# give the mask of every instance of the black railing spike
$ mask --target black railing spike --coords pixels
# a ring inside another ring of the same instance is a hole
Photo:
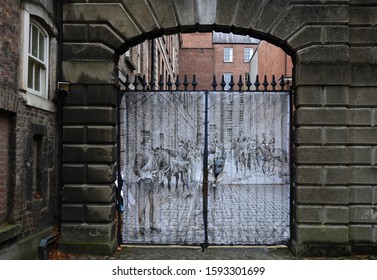
[[[147,83],[145,75],[143,75],[142,82],[141,81],[143,91],[147,90],[146,89]]]
[[[192,84],[194,92],[196,89],[196,87],[198,84],[196,80],[196,75],[193,75],[193,80],[191,84]]]
[[[223,74],[222,76],[222,80],[220,84],[220,85],[222,89],[223,92],[225,89],[226,84],[225,79]]]
[[[155,85],[156,85],[154,76],[151,77],[150,88],[152,91],[155,90]]]
[[[172,86],[173,84],[171,80],[171,76],[169,74],[168,78],[167,85],[169,91],[173,90],[172,89]]]
[[[259,75],[256,75],[256,80],[254,84],[256,88],[256,91],[259,91],[260,82],[259,81]]]
[[[164,83],[163,79],[163,75],[160,75],[160,78],[158,83],[159,89],[159,90],[163,90]]]
[[[264,76],[264,80],[263,84],[264,88],[264,91],[267,91],[267,88],[269,84],[268,84],[267,80],[267,76],[265,74]]]
[[[250,88],[252,85],[250,78],[250,75],[247,75],[247,82],[246,80],[247,91],[250,91]]]
[[[279,86],[280,84],[281,90],[282,91],[283,91],[286,83],[285,84],[285,79],[283,74],[280,79]]]
[[[179,79],[179,75],[177,75],[175,83],[176,89],[177,90],[179,90],[179,88],[181,84],[180,80]]]
[[[188,89],[189,82],[188,81],[187,75],[184,76],[184,80],[183,84],[184,86],[184,90],[187,91]]]
[[[272,86],[273,91],[276,91],[276,86],[277,84],[275,79],[275,75],[273,75],[272,78],[271,86]]]
[[[213,90],[216,91],[216,88],[218,84],[217,84],[216,80],[216,76],[214,75],[213,74],[213,79],[212,84]]]
[[[125,84],[126,90],[129,90],[129,87],[131,83],[130,84],[130,79],[128,74],[127,73],[126,78]]]
[[[233,77],[233,75],[231,75],[231,78],[229,84],[231,92],[232,90],[233,92],[234,85],[235,85]]]
[[[137,88],[139,84],[138,77],[138,75],[135,75],[133,84],[134,86],[134,90],[137,91]]]
[[[244,84],[242,79],[242,75],[239,75],[239,80],[237,84],[239,88],[239,91],[241,91]]]

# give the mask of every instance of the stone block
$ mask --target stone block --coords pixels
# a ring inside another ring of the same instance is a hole
[[[361,126],[371,126],[372,120],[372,109],[349,109],[347,113],[348,113],[348,119],[347,121],[348,125]]]
[[[294,175],[293,177],[294,181],[298,184],[309,184],[322,185],[322,169],[321,167],[309,166],[296,166],[293,171],[294,171]]]
[[[349,200],[350,204],[372,204],[373,200],[373,188],[370,186],[350,186],[349,189]]]
[[[371,185],[376,184],[377,180],[377,166],[369,167],[370,166],[367,166],[363,167],[351,167],[350,170],[349,183],[356,184],[360,184]]]
[[[326,145],[328,144],[331,145],[346,145],[348,142],[348,129],[344,127],[345,128],[325,128],[324,131],[324,140],[323,140]]]
[[[322,27],[322,42],[325,43],[343,43],[348,44],[349,40],[349,27],[347,26],[335,26],[327,25]]]
[[[376,224],[377,222],[377,206],[369,206],[365,205],[365,206],[360,205],[358,206],[351,206],[349,207],[350,217],[350,221],[351,223],[364,224]]]
[[[345,85],[349,85],[351,81],[351,67],[349,63],[334,63],[311,63],[301,63],[296,66],[295,77],[297,86],[308,85],[339,85],[343,86]]]
[[[295,191],[296,203],[301,204],[332,204],[337,205],[348,204],[349,197],[348,188],[344,187],[308,187],[296,187]]]
[[[288,40],[289,45],[293,47],[295,49],[300,49],[312,44],[315,42],[320,43],[322,40],[322,26],[306,26],[302,28]]]
[[[322,128],[314,127],[315,128],[307,127],[301,127],[294,130],[294,136],[293,141],[295,145],[311,144],[312,145],[320,145],[322,142]]]
[[[73,125],[79,124],[98,125],[116,125],[117,120],[116,109],[109,107],[64,107],[63,110],[63,123],[66,125],[72,124]]]
[[[62,202],[68,202],[76,203],[80,202],[93,203],[110,203],[115,201],[116,189],[115,184],[99,185],[89,185],[85,184],[81,185],[69,184],[63,185],[62,194]]]
[[[369,45],[373,45],[373,42],[376,42],[377,38],[377,28],[375,27],[352,27],[354,28],[350,28],[350,44],[358,44]]]
[[[373,20],[375,16],[374,15],[377,11],[375,7],[359,7],[355,6],[357,7],[351,7],[349,17],[350,15],[350,25],[355,26],[367,26],[367,25],[371,26],[374,22]]]
[[[349,222],[349,212],[348,207],[336,206],[324,206],[322,212],[322,220],[323,224],[348,224]]]
[[[88,204],[86,209],[86,213],[87,221],[95,223],[110,222],[114,220],[116,216],[116,205],[117,204],[113,203],[108,205],[94,204]]]
[[[112,85],[88,85],[87,88],[87,105],[94,106],[106,106],[117,107],[117,95],[119,94],[119,90],[116,86]]]
[[[348,118],[347,109],[343,108],[300,108],[295,111],[295,126],[308,125],[318,125],[316,126],[325,125],[335,125],[344,126],[347,124]]]
[[[160,26],[164,29],[167,30],[174,28],[175,29],[178,25],[176,18],[176,16],[174,11],[175,9],[173,3],[170,1],[166,2],[166,0],[161,6],[161,1],[157,0],[151,0],[147,2],[149,2],[154,11],[154,13]]]
[[[351,147],[353,148],[348,148],[349,152],[349,164],[367,165],[371,165],[372,163],[372,149],[369,147]]]
[[[69,94],[64,96],[63,97],[63,106],[75,106],[79,105],[84,106],[86,105],[86,87],[83,85],[71,85],[71,89]]]
[[[85,126],[64,126],[62,130],[62,142],[65,143],[85,143],[86,139],[85,138]]]
[[[374,57],[373,52],[374,54],[373,48],[369,47],[351,47],[350,50],[350,62],[353,63],[369,63],[374,62]]]
[[[296,108],[298,108],[302,106],[322,106],[322,97],[323,91],[322,87],[318,86],[302,86],[297,88],[294,99]]]
[[[349,168],[345,166],[327,166],[324,171],[325,175],[324,176],[324,183],[327,185],[345,185],[349,183],[349,176],[350,178]]]
[[[107,60],[111,61],[114,56],[114,51],[108,47],[102,44],[98,43],[88,42],[90,43],[76,43],[64,44],[63,46],[64,60],[67,61],[74,60],[72,61],[83,60],[99,60],[97,59]]]
[[[311,147],[299,146],[294,149],[295,159],[294,159],[296,163],[305,164],[327,164],[325,165],[339,164],[337,165],[347,164],[349,160],[349,152],[347,148],[343,147]]]
[[[114,163],[117,159],[117,154],[115,146],[97,145],[72,145],[64,144],[62,150],[62,161],[72,163],[109,163],[107,162]]]
[[[86,24],[80,24],[76,23],[74,24],[66,23],[63,25],[64,39],[66,41],[77,41],[81,42],[85,40],[87,38],[88,32],[88,25]]]
[[[349,231],[347,226],[333,225],[303,225],[299,224],[301,225],[296,225],[295,231],[297,236],[297,243],[306,243],[304,244],[311,243],[349,243]]]
[[[128,9],[128,13],[132,15],[132,20],[136,20],[144,33],[151,32],[158,29],[159,25],[156,21],[155,17],[149,5],[145,1],[133,0],[125,0],[123,1],[127,8]]]
[[[296,208],[295,213],[296,211],[295,218],[296,222],[303,223],[320,223],[321,221],[321,213],[322,207],[320,206],[300,205],[296,205]]]
[[[62,182],[65,183],[85,183],[86,179],[86,165],[82,164],[63,164],[62,167]]]
[[[348,139],[348,143],[352,144],[361,145],[373,145],[376,143],[377,135],[377,129],[375,128],[349,128],[347,129]]]
[[[373,237],[372,226],[370,225],[349,225],[349,228],[350,242],[357,242],[355,243],[362,242],[373,242]]]
[[[77,243],[84,242],[82,243],[89,242],[93,244],[99,242],[109,242],[116,237],[116,223],[117,222],[113,221],[108,223],[97,223],[93,224],[83,223],[62,223],[61,228],[61,233],[60,240],[62,243],[71,242]]]
[[[196,23],[196,19],[195,14],[196,16],[195,2],[193,1],[180,1],[174,0],[174,4],[176,8],[176,11],[178,19],[178,25],[183,26],[194,26]]]
[[[377,93],[377,87],[351,87],[350,90],[349,100],[349,104],[350,106],[359,107],[376,107],[377,105],[377,96],[376,91]]]
[[[85,212],[85,205],[83,204],[63,204],[61,208],[61,218],[62,222],[84,222],[86,221]]]
[[[81,60],[83,61],[62,61],[62,69],[63,73],[62,78],[63,80],[68,81],[72,84],[110,84],[114,81],[118,79],[117,75],[116,64],[111,60],[91,60],[87,61]]]
[[[358,86],[362,87],[373,86],[377,86],[377,81],[375,78],[377,74],[377,64],[373,64],[367,63],[369,64],[351,64],[351,82],[352,86]],[[377,30],[375,32],[377,35]]]
[[[324,86],[323,97],[323,102],[325,106],[347,106],[349,101],[348,102],[349,96],[349,87],[335,86],[326,86],[325,88]]]
[[[87,175],[88,183],[97,184],[99,184],[114,183],[116,179],[116,170],[115,165],[110,164],[108,165],[102,165],[98,164],[94,165],[95,164],[91,164],[86,168],[88,168]]]
[[[316,45],[314,46],[310,46],[306,48],[299,50],[297,54],[299,61],[304,62],[347,62],[349,61],[349,47],[344,45],[332,45],[330,46]]]
[[[115,127],[109,126],[88,126],[87,129],[87,143],[93,143],[91,144],[101,143],[106,144],[113,143],[115,144],[117,140],[116,135],[117,131]]]
[[[89,33],[88,37],[90,42],[99,42],[104,44],[108,46],[113,49],[117,49],[121,47],[122,46],[124,42],[122,38],[116,33],[116,31],[107,25],[105,24],[97,23],[95,24],[90,24],[88,33]],[[65,23],[64,26],[66,25]]]

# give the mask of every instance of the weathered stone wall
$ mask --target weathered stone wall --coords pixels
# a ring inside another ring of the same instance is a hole
[[[101,1],[66,0],[63,11],[65,40],[63,68],[64,78],[73,84],[73,89],[66,101],[64,110],[63,181],[63,205],[62,244],[73,250],[108,252],[115,248],[114,217],[114,192],[111,186],[114,179],[115,115],[117,86],[115,65],[117,56],[129,47],[149,38],[177,32],[218,31],[246,34],[266,40],[277,45],[294,57],[295,120],[292,211],[292,249],[297,255],[348,254],[356,250],[376,250],[376,184],[377,180],[376,153],[376,77],[375,23],[377,12],[377,1],[347,0],[322,1],[318,0],[285,0],[241,1],[214,0],[178,1],[155,0],[149,2],[134,0],[110,3]],[[98,191],[106,196],[94,195]],[[67,197],[71,191],[76,194]],[[69,215],[74,212],[81,215]]]

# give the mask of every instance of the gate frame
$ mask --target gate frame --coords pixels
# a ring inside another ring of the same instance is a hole
[[[123,218],[124,202],[122,194],[123,182],[121,167],[121,134],[121,103],[126,93],[131,92],[192,92],[203,92],[205,96],[204,109],[205,107],[204,118],[204,142],[203,165],[203,184],[202,188],[203,202],[204,241],[200,245],[202,252],[209,247],[208,238],[208,198],[204,199],[208,194],[208,112],[209,108],[208,99],[209,90],[196,90],[198,84],[195,73],[190,84],[187,75],[184,75],[184,81],[182,84],[178,74],[174,83],[169,78],[165,85],[162,74],[157,85],[153,79],[148,83],[144,76],[140,79],[136,74],[133,83],[127,74],[125,81],[121,81],[125,89],[119,90],[117,97],[117,158],[118,162],[117,167],[117,189],[116,193],[117,215],[117,240],[118,246],[123,244],[122,229],[123,231]],[[259,82],[259,75],[256,75],[254,84],[252,83],[249,75],[247,81],[243,81],[242,77],[240,74],[238,83],[235,85],[233,74],[228,85],[225,81],[224,75],[222,75],[220,84],[216,83],[216,77],[214,74],[212,84],[213,92],[219,92],[216,88],[220,85],[221,88],[220,92],[251,92],[265,93],[274,92],[287,93],[289,110],[289,127],[288,140],[289,156],[288,160],[289,172],[289,194],[290,192],[289,203],[290,207],[289,212],[290,235],[289,244],[291,244],[292,236],[292,223],[293,219],[292,206],[293,202],[292,198],[293,193],[292,189],[293,183],[293,111],[294,104],[293,103],[294,91],[288,79],[287,83],[283,74],[279,79],[279,85],[276,81],[275,75],[272,75],[271,82],[269,82],[267,76],[264,74],[263,83]],[[239,90],[233,90],[237,84]],[[181,83],[185,88],[180,90]],[[276,86],[280,86],[280,90],[276,90]],[[226,85],[230,87],[228,90],[225,89]],[[192,86],[192,91],[187,87]],[[259,89],[262,85],[264,89]],[[287,86],[287,90],[283,89]]]

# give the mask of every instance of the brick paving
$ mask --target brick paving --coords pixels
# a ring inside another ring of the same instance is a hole
[[[279,244],[287,243],[290,237],[289,228],[289,185],[259,185],[231,184],[227,183],[209,187],[208,206],[208,243],[215,245],[236,245]],[[136,203],[126,209],[124,217],[125,226],[123,239],[126,244],[167,244],[196,245],[204,242],[203,203],[201,189],[197,187],[190,190],[174,189],[170,192],[165,188],[156,194],[155,214],[157,218],[157,223],[161,230],[160,233],[148,231],[142,237],[138,231]]]

